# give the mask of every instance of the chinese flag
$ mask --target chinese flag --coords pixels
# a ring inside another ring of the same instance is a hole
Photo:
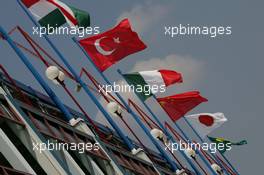
[[[129,55],[139,51],[144,50],[146,46],[140,39],[137,33],[132,30],[128,19],[124,19],[124,20],[120,22],[117,26],[110,30],[106,32],[88,38],[78,41],[81,45],[86,51],[100,71],[104,71],[111,66],[120,60]]]
[[[204,102],[208,101],[206,98],[202,97],[198,91],[190,91],[192,92],[188,92],[171,96],[161,98],[157,98],[157,100],[169,116],[174,122],[178,120],[178,119],[182,117],[188,112],[194,108],[201,103]]]

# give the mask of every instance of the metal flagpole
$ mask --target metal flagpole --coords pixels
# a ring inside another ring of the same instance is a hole
[[[128,140],[126,136],[114,121],[111,117],[106,111],[96,98],[90,91],[85,84],[79,77],[78,75],[66,60],[63,56],[58,50],[55,46],[50,40],[45,33],[44,35],[43,35],[46,40],[54,50],[59,57],[69,69],[70,71],[73,75],[76,80],[83,88],[88,95],[96,105],[103,114],[112,127],[115,129],[118,134],[124,141],[129,149],[133,151],[134,147],[130,141]],[[17,0],[18,3],[25,12],[27,15],[36,26],[40,27],[40,26],[35,20],[33,16],[28,11],[21,2],[20,0]]]
[[[172,136],[166,129],[159,119],[158,118],[153,112],[147,104],[136,94],[137,96],[146,108],[154,118],[157,123],[158,123],[161,128],[169,138],[173,140],[173,142],[175,142],[174,138]],[[210,165],[198,151],[198,154],[206,165],[212,172],[213,174],[217,175]],[[176,122],[173,122],[175,125],[180,131],[183,135],[187,141],[190,141],[188,137]],[[120,69],[118,69],[117,72],[125,79]],[[157,100],[154,94],[153,95],[154,99]],[[183,153],[184,155],[186,154],[184,153]]]
[[[225,155],[220,152],[220,153],[226,162],[230,165],[233,170],[234,171],[238,174],[236,175],[239,175],[238,171],[236,169],[231,163],[225,156]]]
[[[55,94],[45,81],[43,79],[27,58],[22,52],[15,44],[2,27],[1,25],[0,27],[0,32],[5,40],[9,43],[10,47],[11,46],[22,61],[30,71],[35,78],[40,84],[46,92],[54,102],[61,110],[65,115],[64,115],[67,120],[69,121],[73,118],[69,111],[68,110]]]
[[[133,117],[136,121],[150,138],[154,144],[161,152],[161,153],[163,152],[165,153],[163,153],[166,159],[170,159],[164,151],[161,147],[153,137],[149,131],[139,118],[138,115],[133,112],[130,107],[119,93],[115,93],[117,96],[125,106],[128,110],[128,111]],[[84,47],[81,47],[78,41],[74,38],[73,39],[73,40],[79,47],[83,52],[89,61],[101,75],[106,82],[110,85],[111,85],[111,83],[106,77],[97,67],[90,58],[83,48]],[[195,166],[183,152],[182,153],[183,155],[188,162],[194,170],[196,173],[200,174],[198,169]],[[178,168],[180,166],[176,164]]]
[[[2,32],[2,35],[5,40],[6,38],[8,42],[16,52],[23,62],[31,72],[33,75],[41,85],[53,101],[63,113],[65,115],[63,115],[69,122],[69,124],[71,120],[75,120],[72,116],[68,110],[64,105],[54,93],[42,78],[34,68],[32,64],[29,62],[27,58],[15,44],[7,34],[8,33],[3,33],[5,32],[1,26],[0,27],[0,36]],[[97,136],[94,137],[98,138]],[[117,164],[116,164],[117,166],[119,165]]]
[[[150,132],[146,127],[141,121],[137,115],[133,112],[122,97],[117,93],[115,93],[117,96],[122,102],[128,110],[128,111],[136,121],[146,134],[151,140],[152,142],[164,157],[168,162],[171,166],[174,171],[175,171],[180,168],[180,166],[176,164],[176,163],[172,161],[165,151],[159,144],[155,138],[153,137],[152,136]],[[109,85],[111,85],[110,81],[106,78],[102,72],[91,62],[92,64],[98,72]],[[86,54],[75,38],[73,38],[73,40],[80,48],[84,53],[87,56]]]
[[[185,117],[183,117],[185,122],[187,123],[187,124],[192,130],[202,143],[204,143],[205,142],[198,133],[189,122]],[[211,154],[220,165],[221,165],[219,161],[217,161],[216,157],[212,154]]]
[[[183,117],[188,126],[190,127],[199,139],[201,142],[206,142],[204,140],[198,133],[191,124],[185,117]],[[220,152],[219,152],[225,160],[233,170],[234,172],[235,170],[235,173],[239,175],[239,174],[232,164],[231,165],[231,161],[230,163],[229,160]],[[215,156],[213,154],[212,156],[217,160]]]
[[[64,82],[64,81],[57,80],[59,83],[70,97],[77,106],[81,111],[87,119],[91,124],[93,128],[96,131],[94,132],[100,135],[98,136],[102,136],[102,134],[94,122],[88,115],[86,112],[75,98],[71,93]],[[17,28],[20,33],[21,33],[31,46],[36,53],[36,54],[39,58],[44,64],[46,67],[47,69],[50,65],[51,64],[47,62],[36,48],[34,42],[32,44],[32,39],[27,37],[29,36],[18,26]],[[68,73],[67,70],[66,73]]]
[[[96,98],[90,91],[85,84],[79,77],[78,75],[59,51],[56,47],[47,36],[45,33],[44,35],[43,35],[46,40],[54,50],[59,57],[70,71],[73,75],[78,83],[82,86],[84,90],[87,94],[93,101],[99,109],[104,115],[108,121],[111,125],[117,132],[124,141],[130,150],[132,150],[135,148],[134,147],[127,137],[125,135],[111,117],[106,111]],[[138,117],[134,117],[135,119],[140,125],[146,133],[150,138],[155,145],[160,151],[166,159],[170,164],[175,171],[179,166],[169,158],[165,151],[162,148],[152,136],[150,132],[147,129],[141,122]],[[36,26],[40,27],[40,26],[35,20],[33,17],[23,5],[22,5],[20,0],[17,0],[19,4],[31,20]],[[104,78],[106,78],[103,74],[99,71],[103,77]],[[107,81],[108,83],[110,82],[108,81]]]
[[[122,131],[103,107],[92,93],[74,70],[63,56],[51,41],[47,36],[45,33],[44,37],[59,57],[70,71],[73,75],[76,80],[83,88],[86,93],[92,100],[103,114],[112,127],[113,127],[118,134],[123,140],[129,149],[131,151],[135,150],[135,148],[131,141],[128,138]],[[17,0],[18,3],[25,12],[27,15],[36,26],[40,27],[40,26],[35,20],[33,17],[24,6],[21,2],[20,0]],[[173,163],[173,162],[170,163],[172,163],[171,165],[176,172],[177,167]]]

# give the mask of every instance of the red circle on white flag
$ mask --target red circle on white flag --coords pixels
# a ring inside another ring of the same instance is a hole
[[[212,126],[214,123],[214,118],[212,116],[206,115],[200,115],[199,118],[199,122],[203,124],[208,127]]]

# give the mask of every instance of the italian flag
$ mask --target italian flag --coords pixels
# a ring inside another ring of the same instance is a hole
[[[49,26],[54,27],[58,27],[66,23],[67,22],[70,26],[87,27],[90,25],[90,18],[88,13],[84,11],[78,9],[67,5],[57,0],[22,0],[23,3],[37,20],[41,26],[45,27]]]
[[[137,72],[126,74],[124,74],[124,78],[125,78],[128,84],[133,85],[136,87],[139,85],[142,87],[148,85],[151,87],[157,86],[161,87],[162,86],[167,87],[173,84],[182,82],[182,75],[179,73],[175,71],[171,70],[154,70],[150,71],[145,71]],[[140,93],[136,92],[139,97],[143,100],[145,100],[149,97],[153,95],[151,94],[147,94],[149,93],[145,92]],[[152,91],[152,93],[157,93],[153,91]]]

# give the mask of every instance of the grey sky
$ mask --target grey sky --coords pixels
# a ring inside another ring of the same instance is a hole
[[[209,102],[202,105],[190,113],[201,112],[223,112],[229,120],[225,125],[214,132],[211,136],[220,136],[234,141],[247,140],[249,145],[233,148],[226,156],[242,174],[260,173],[260,167],[262,144],[263,120],[263,92],[264,86],[262,74],[264,62],[262,57],[263,53],[263,12],[264,2],[259,0],[247,1],[248,0],[212,2],[208,0],[202,1],[186,1],[136,0],[132,1],[116,0],[111,1],[103,0],[90,1],[86,0],[80,0],[76,1],[64,0],[66,3],[89,12],[91,16],[92,25],[100,26],[100,30],[104,31],[115,25],[118,20],[128,16],[148,47],[145,51],[130,56],[105,72],[105,75],[113,81],[118,81],[122,78],[115,71],[118,67],[124,72],[163,68],[173,69],[183,73],[184,81],[182,85],[169,88],[166,95],[192,90],[200,90],[203,95],[208,98]],[[215,38],[192,36],[170,38],[164,35],[164,25],[175,26],[182,24],[214,26],[232,26],[232,35]],[[41,89],[28,71],[11,48],[2,42],[0,48],[1,55],[0,61],[8,70],[13,77],[37,89]],[[14,0],[3,0],[0,13],[1,26],[8,30],[17,25],[22,26],[27,32],[31,33],[33,24]],[[89,64],[85,57],[68,36],[52,36],[51,38],[61,51],[78,71],[83,65],[101,80],[97,73]],[[100,120],[101,116],[97,114],[95,107],[83,92],[76,94],[91,116]],[[61,89],[50,83],[55,92],[68,104],[73,105]],[[44,40],[36,36],[34,38],[55,56]],[[160,115],[165,116],[159,107],[150,100],[149,104],[153,105],[154,111]],[[33,57],[32,62],[44,74],[44,66],[40,64]],[[74,85],[67,79],[67,83],[73,89]],[[14,35],[15,40],[21,41],[21,37]],[[133,124],[134,128],[138,127]]]

